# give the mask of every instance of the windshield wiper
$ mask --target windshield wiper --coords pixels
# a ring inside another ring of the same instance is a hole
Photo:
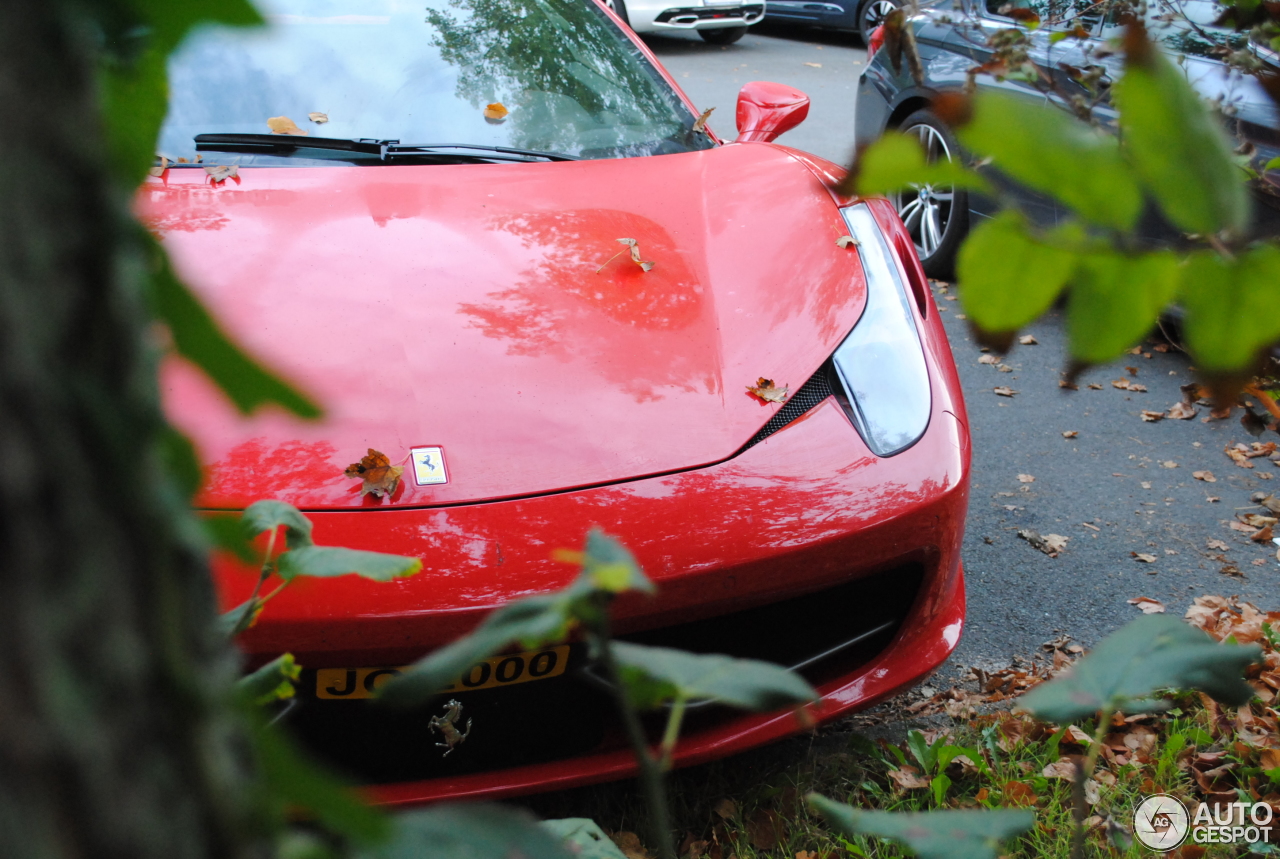
[[[392,158],[418,155],[471,160],[528,162],[541,160],[552,161],[577,161],[579,157],[558,153],[507,147],[459,143],[402,144],[397,140],[349,139],[246,133],[201,134],[194,137],[197,151],[227,151],[269,154],[287,154],[297,149],[312,149],[353,152],[374,155],[384,161]]]

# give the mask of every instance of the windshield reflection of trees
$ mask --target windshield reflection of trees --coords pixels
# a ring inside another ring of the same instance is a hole
[[[428,8],[427,21],[437,29],[431,40],[443,59],[458,69],[457,96],[479,109],[488,103],[500,102],[513,111],[505,121],[510,126],[513,145],[525,148],[597,156],[646,154],[707,148],[711,143],[704,135],[691,133],[692,117],[640,53],[600,12],[582,0],[447,0],[452,11]]]
[[[542,250],[542,260],[520,274],[513,287],[492,293],[484,304],[463,303],[458,309],[488,336],[508,341],[510,355],[592,356],[591,363],[603,376],[640,401],[660,399],[663,387],[689,391],[720,391],[719,364],[714,315],[700,280],[666,229],[646,217],[622,211],[602,209],[519,214],[497,218],[491,228],[516,235],[526,247]],[[637,237],[642,255],[658,264],[647,273],[633,262],[617,237]],[[619,251],[623,252],[601,269],[602,265]]]

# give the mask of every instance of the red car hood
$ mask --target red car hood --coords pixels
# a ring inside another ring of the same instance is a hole
[[[175,359],[166,366],[162,381],[168,414],[193,438],[209,468],[201,506],[232,509],[269,496],[309,509],[450,504],[544,493],[702,466],[731,456],[779,409],[746,393],[759,376],[796,390],[837,345],[861,313],[865,292],[856,252],[835,246],[845,229],[831,197],[810,169],[778,146],[749,144],[660,157],[537,164],[245,169],[220,187],[207,184],[203,169],[173,169],[146,184],[137,201],[142,219],[161,237],[177,268],[243,346],[322,403],[325,419],[308,423],[271,410],[243,420],[197,371]],[[412,462],[392,499],[363,498],[343,470],[373,447],[401,463],[415,446],[443,447],[449,483],[415,486]],[[616,240],[633,237],[652,270],[645,272]]]

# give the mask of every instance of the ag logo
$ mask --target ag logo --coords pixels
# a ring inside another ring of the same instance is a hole
[[[1189,816],[1183,804],[1173,797],[1165,794],[1157,794],[1145,798],[1138,806],[1134,813],[1133,826],[1134,834],[1138,841],[1148,848],[1159,851],[1170,851],[1178,847],[1186,839],[1190,826]]]

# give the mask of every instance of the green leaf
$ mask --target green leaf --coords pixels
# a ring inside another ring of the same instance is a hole
[[[1122,230],[1132,228],[1142,208],[1142,193],[1120,151],[1116,136],[1098,130],[1060,109],[1038,105],[994,91],[983,91],[973,101],[973,118],[957,130],[960,141],[977,155],[990,156],[998,169],[1024,185],[1055,196],[1092,223]]]
[[[1280,169],[1280,156],[1268,160],[1263,166],[1262,169],[1263,172],[1275,169]]]
[[[1172,617],[1157,614],[1138,618],[1102,640],[1089,654],[1074,665],[1071,674],[1040,685],[1021,698],[1019,704],[1047,721],[1064,724],[1108,708],[1123,707],[1127,712],[1153,692],[1167,688],[1197,689],[1233,706],[1247,702],[1255,693],[1241,677],[1241,670],[1259,657],[1259,647],[1219,644],[1202,631]]]
[[[554,834],[542,826],[527,812],[508,807],[486,804],[448,804],[400,814],[395,817],[392,837],[384,843],[356,853],[357,859],[573,859],[573,855]]]
[[[635,590],[645,593],[654,593],[655,587],[642,571],[629,550],[621,543],[596,527],[588,532],[583,563],[583,575],[594,587],[613,593]]]
[[[621,678],[631,691],[637,706],[650,708],[671,700],[711,700],[751,710],[766,711],[800,704],[818,699],[816,691],[799,675],[775,664],[717,654],[696,654],[670,648],[646,646],[624,642],[613,642],[610,646],[618,664]]]
[[[981,190],[989,190],[989,186],[978,174],[966,169],[957,161],[938,161],[930,164],[918,138],[895,131],[889,131],[861,152],[857,162],[856,189],[858,194],[866,196],[892,193],[911,186],[929,185],[966,187]]]
[[[1171,221],[1188,232],[1210,234],[1223,230],[1243,231],[1249,219],[1249,203],[1246,190],[1232,159],[1231,146],[1222,125],[1188,83],[1185,74],[1157,50],[1148,46],[1146,50],[1129,56],[1124,75],[1112,88],[1113,101],[1120,107],[1120,122],[1125,148],[1142,179]]]
[[[271,499],[264,499],[255,502],[245,509],[241,515],[241,520],[244,530],[252,537],[281,526],[285,528],[286,544],[291,550],[314,545],[311,535],[313,526],[310,520],[293,506],[285,502]]]
[[[234,514],[207,514],[197,518],[207,538],[214,548],[229,552],[246,565],[258,565],[261,561],[261,557],[252,546],[247,535],[241,518]]]
[[[628,859],[625,855],[594,821],[588,818],[547,819],[541,822],[540,826],[550,832],[568,846],[570,852],[578,859]]]
[[[264,801],[279,803],[278,813],[283,813],[285,806],[296,806],[308,812],[330,831],[366,844],[373,844],[386,838],[391,829],[387,817],[366,805],[348,788],[298,750],[289,738],[270,726],[258,724],[254,733],[263,785]]]
[[[1031,828],[1036,818],[1032,810],[952,810],[921,813],[897,813],[877,811],[863,811],[812,793],[807,801],[828,823],[848,836],[859,834],[892,839],[903,843],[923,859],[996,859],[1001,841]]]
[[[441,689],[455,682],[473,665],[517,643],[528,650],[565,639],[573,622],[572,603],[566,591],[553,594],[527,597],[503,606],[495,611],[473,632],[430,654],[378,688],[377,698],[384,703],[400,707],[417,706],[427,701]]]
[[[335,577],[352,574],[376,581],[384,582],[416,574],[422,570],[421,559],[376,552],[356,550],[340,547],[304,546],[287,552],[279,557],[277,571],[281,578],[288,581],[300,576],[319,577]]]
[[[315,403],[261,366],[239,349],[219,327],[204,307],[175,275],[163,250],[155,246],[156,270],[153,277],[155,313],[169,328],[177,351],[199,367],[223,390],[242,413],[247,414],[264,405],[273,403],[304,418],[318,418],[322,412]]]
[[[1280,315],[1275,312],[1280,305],[1280,248],[1270,245],[1249,251],[1230,261],[1212,252],[1195,253],[1189,260],[1181,285],[1180,301],[1185,309],[1184,328],[1186,339],[1198,367],[1208,372],[1246,370],[1253,363],[1259,350],[1280,339]]]
[[[1070,278],[1074,264],[1073,255],[1068,251],[1038,241],[1029,234],[1024,220],[1016,212],[1005,211],[975,228],[960,249],[957,268],[959,294],[969,317],[978,328],[992,333],[1014,331],[1036,319],[1051,306]]]
[[[1171,302],[1177,291],[1181,273],[1177,258],[1171,252],[1154,252],[1133,256],[1104,251],[1082,254],[1077,257],[1068,306],[1067,321],[1071,353],[1077,361],[1089,364],[1101,363],[1111,360],[1145,336],[1155,325],[1162,309]]]
[[[949,777],[944,773],[940,773],[929,781],[935,805],[940,806],[944,804],[946,794],[952,783]]]
[[[216,623],[219,632],[229,637],[233,635],[240,627],[245,614],[252,611],[255,615],[261,612],[264,605],[260,599],[256,598],[247,601],[220,615]]]
[[[172,475],[185,498],[191,498],[199,489],[203,479],[202,469],[194,445],[188,437],[167,423],[162,427],[159,441],[161,458],[168,472]]]
[[[295,682],[300,678],[301,666],[296,663],[292,654],[286,653],[249,674],[242,677],[237,681],[237,691],[250,702],[260,706],[276,700],[282,700],[293,697],[295,693]]]

